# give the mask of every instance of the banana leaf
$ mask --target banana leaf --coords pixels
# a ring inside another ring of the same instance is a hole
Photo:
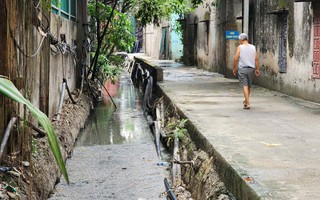
[[[27,106],[31,113],[40,124],[46,132],[49,144],[56,161],[67,183],[69,184],[69,180],[65,165],[63,160],[62,157],[61,151],[58,143],[57,138],[52,125],[48,117],[31,103],[31,102],[24,98],[23,96],[18,90],[15,86],[10,80],[0,77],[0,93],[1,93],[13,100],[26,105]]]

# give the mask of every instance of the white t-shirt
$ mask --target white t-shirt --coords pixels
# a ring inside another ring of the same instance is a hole
[[[256,50],[254,45],[250,44],[243,44],[238,47],[240,47],[240,51],[239,62],[238,67],[241,68],[246,67],[250,67],[255,68],[255,54]]]

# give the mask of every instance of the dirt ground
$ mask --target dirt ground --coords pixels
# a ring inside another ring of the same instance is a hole
[[[17,181],[18,185],[17,195],[10,198],[13,199],[27,199],[40,200],[47,199],[49,195],[53,190],[56,183],[60,181],[60,172],[49,147],[46,137],[35,138],[33,144],[35,151],[33,154],[32,159],[29,166],[25,166],[20,169],[21,174]],[[76,104],[73,104],[67,100],[63,105],[61,117],[59,121],[53,121],[54,129],[59,141],[64,160],[71,156],[72,151],[74,147],[75,141],[80,129],[84,128],[85,122],[93,107],[92,104],[91,99],[87,94],[83,94],[80,101]],[[9,198],[5,194],[2,199]]]

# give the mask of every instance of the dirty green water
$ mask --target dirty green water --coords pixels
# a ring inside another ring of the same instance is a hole
[[[72,157],[67,162],[67,168],[71,182],[68,186],[63,178],[56,187],[56,190],[50,199],[68,200],[73,199],[142,199],[166,199],[164,183],[163,182],[164,178],[168,176],[168,168],[156,165],[163,160],[157,156],[154,139],[143,113],[138,91],[133,86],[130,79],[126,76],[122,75],[119,82],[114,86],[106,85],[117,106],[116,110],[111,101],[106,98],[97,106],[94,112],[88,120],[85,128],[79,136]],[[162,152],[163,157],[169,157],[163,147]]]
[[[152,139],[150,131],[143,114],[138,91],[132,86],[130,78],[123,76],[120,83],[116,83],[108,87],[114,95],[113,99],[117,106],[116,110],[106,93],[103,101],[99,103],[94,112],[89,119],[86,127],[80,135],[77,142],[77,146],[105,145],[116,144],[120,144],[136,142],[140,140],[144,140],[147,138]]]

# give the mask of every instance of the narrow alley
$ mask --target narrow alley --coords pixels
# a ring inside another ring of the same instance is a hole
[[[318,168],[320,164],[319,144],[320,138],[319,132],[320,104],[303,100],[257,86],[252,87],[252,107],[249,111],[242,108],[243,95],[238,80],[225,78],[221,75],[192,67],[180,65],[172,68],[169,63],[163,69],[163,82],[159,82],[159,88],[177,108],[181,116],[189,120],[188,129],[193,140],[199,148],[203,150],[213,157],[213,162],[225,185],[237,199],[319,199],[319,187],[320,175]],[[138,55],[153,65],[160,66],[162,61],[145,56]]]
[[[320,133],[320,0],[152,0],[146,1],[142,0],[3,0],[0,4],[0,199],[64,200],[83,199],[121,199],[221,200],[282,200],[320,200]]]

